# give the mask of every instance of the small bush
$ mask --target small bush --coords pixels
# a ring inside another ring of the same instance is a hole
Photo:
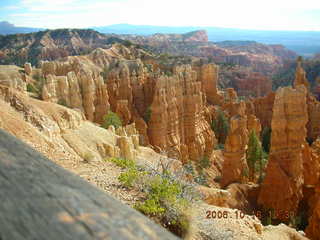
[[[222,179],[222,177],[220,174],[218,177],[217,175],[214,179],[215,182],[220,183]]]
[[[60,105],[67,107],[67,103],[65,99],[59,99],[57,103]]]
[[[224,144],[226,140],[229,130],[229,124],[228,120],[223,111],[219,111],[217,116],[216,119],[213,120],[211,124],[211,127],[214,132],[219,144]]]
[[[124,40],[122,43],[123,45],[127,47],[130,47],[134,44],[132,42],[128,40]]]
[[[184,168],[187,173],[190,174],[194,175],[195,173],[194,168],[191,162],[188,162],[188,163],[184,165]]]
[[[27,91],[33,93],[38,94],[38,91],[33,84],[28,83],[27,86]]]
[[[148,123],[151,117],[152,111],[150,107],[148,107],[143,117],[146,123]]]
[[[204,156],[199,162],[199,168],[201,169],[205,169],[210,167],[211,166],[211,162],[208,157]]]
[[[106,83],[110,69],[109,71],[109,68],[106,66],[104,67],[102,72],[100,72],[100,76],[102,76],[104,80],[105,84]]]
[[[271,128],[267,127],[265,127],[262,132],[262,144],[263,150],[267,153],[269,153],[270,148],[271,132]]]
[[[159,202],[154,199],[148,199],[142,203],[139,203],[134,206],[135,208],[136,209],[145,214],[151,216],[158,215],[162,215],[165,211],[166,210],[162,207],[161,206]]]
[[[207,177],[205,173],[201,172],[197,177],[194,178],[195,182],[201,185],[208,186],[207,179]]]
[[[224,144],[222,144],[218,143],[215,147],[214,150],[223,150],[224,148]]]
[[[118,178],[119,182],[123,184],[125,187],[129,188],[133,187],[133,186],[135,182],[138,178],[140,176],[140,172],[136,169],[134,168],[130,168],[125,172],[120,174],[120,176]]]
[[[135,162],[132,160],[125,159],[121,158],[110,158],[106,160],[114,163],[119,167],[124,168],[122,169],[127,168],[136,168]]]
[[[167,174],[162,176],[158,175],[159,176],[151,176],[145,188],[146,193],[147,193],[146,197],[147,199],[143,202],[137,203],[134,207],[141,212],[148,216],[157,217],[165,227],[166,227],[172,232],[181,237],[186,235],[187,231],[189,227],[189,221],[186,214],[187,210],[190,206],[190,203],[187,199],[183,198],[183,194],[184,190],[181,184],[176,181],[171,179]]]
[[[126,171],[120,174],[118,178],[119,182],[126,188],[130,188],[134,187],[140,191],[145,193],[144,201],[139,201],[133,207],[146,215],[154,218],[165,227],[175,234],[181,237],[185,236],[189,228],[189,221],[187,214],[190,205],[195,199],[196,194],[193,190],[188,188],[189,186],[183,184],[170,174],[166,167],[162,163],[162,172],[157,169],[152,169],[147,171],[143,168],[135,165],[134,161],[118,158],[110,158],[107,160],[114,163],[118,166],[126,169]]]
[[[94,158],[94,157],[91,153],[88,153],[84,154],[82,158],[83,158],[83,162],[86,163],[90,163]]]
[[[120,127],[121,125],[122,127],[122,122],[119,116],[115,113],[111,111],[109,111],[108,114],[106,114],[103,118],[103,122],[102,127],[106,129],[108,129],[111,125],[115,127],[116,129]]]

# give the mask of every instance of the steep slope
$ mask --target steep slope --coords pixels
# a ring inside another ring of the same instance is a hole
[[[59,29],[57,30],[48,30],[35,33],[10,35],[4,36],[0,38],[0,63],[6,63],[22,65],[26,62],[30,62],[34,65],[38,64],[42,60],[54,60],[63,57],[74,55],[78,55],[87,53],[98,47],[110,46],[110,43],[119,40],[113,37],[104,35],[92,30],[68,29]]]
[[[116,180],[121,172],[101,159],[112,156],[132,159],[143,165],[150,164],[159,164],[161,156],[149,148],[138,146],[137,141],[137,133],[133,125],[115,130],[111,128],[107,130],[85,120],[83,114],[60,105],[31,98],[24,92],[8,86],[0,86],[0,128],[4,129],[21,139],[60,165],[76,173],[126,203],[132,204],[139,193],[123,189]],[[191,234],[189,239],[221,239],[227,237],[233,239],[246,240],[249,236],[259,239],[292,239],[306,239],[299,233],[284,225],[263,227],[258,219],[253,216],[245,215],[238,219],[238,210],[209,205],[201,201],[193,207],[196,213],[190,217]],[[207,218],[208,211],[226,213],[229,217],[222,219]],[[219,200],[223,191],[212,189],[215,194],[211,194],[209,198]],[[85,157],[89,152],[90,158]],[[179,163],[175,166],[179,169]],[[84,163],[85,159],[89,163]]]

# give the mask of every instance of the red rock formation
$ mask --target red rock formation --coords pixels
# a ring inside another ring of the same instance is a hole
[[[304,183],[308,188],[313,187],[316,185],[319,180],[320,174],[320,139],[319,139],[313,143],[311,148],[308,144],[303,145],[302,153],[303,159]]]
[[[320,102],[318,101],[313,97],[309,95],[308,98],[308,112],[309,120],[307,125],[308,135],[307,133],[308,139],[313,140],[317,139],[318,136],[320,136]]]
[[[317,187],[316,186],[314,202],[311,207],[312,211],[312,213],[308,220],[308,225],[305,231],[307,236],[308,237],[313,240],[319,240],[320,238],[320,181]]]
[[[218,76],[219,68],[217,65],[213,64],[206,64],[201,66],[198,75],[199,73],[200,80],[202,83],[202,90],[206,95],[206,96],[208,103],[216,105],[221,105],[223,100],[223,98],[218,92],[217,86],[218,82]]]
[[[298,207],[299,202],[302,198],[303,174],[303,145],[307,143],[305,142],[306,134],[306,124],[308,119],[306,99],[307,91],[304,86],[297,86],[295,90],[290,87],[281,88],[277,91],[273,108],[271,145],[268,165],[266,172],[266,176],[263,182],[259,196],[258,202],[266,208],[270,208],[276,211],[291,211],[296,212]]]
[[[115,112],[121,117],[124,124],[135,122],[138,130],[142,135],[142,143],[151,144],[159,150],[166,150],[171,157],[176,157],[183,160],[189,159],[198,160],[204,156],[210,156],[213,149],[215,138],[210,126],[205,118],[207,111],[204,92],[208,86],[207,93],[209,97],[219,97],[216,87],[217,77],[217,68],[213,64],[201,66],[201,75],[189,65],[184,65],[173,69],[172,76],[168,77],[159,71],[155,72],[147,68],[141,60],[136,57],[142,53],[134,52],[120,45],[115,45],[108,50],[98,49],[86,56],[76,57],[70,57],[64,61],[56,62],[43,62],[42,71],[47,80],[43,90],[42,96],[44,100],[64,103],[68,106],[82,110],[89,120],[100,123],[104,114],[110,109]]]
[[[271,93],[264,97],[258,98],[253,99],[252,101],[254,108],[254,115],[259,119],[261,124],[263,128],[266,127],[271,127],[271,123],[273,111],[274,101],[275,97],[275,93],[271,92],[273,93]]]
[[[231,117],[239,114],[239,112],[240,110],[242,115],[243,115],[245,111],[246,107],[243,105],[240,106],[240,102],[238,102],[238,97],[236,91],[232,88],[227,88],[225,92],[224,103],[222,106],[222,110],[226,112],[230,118]]]
[[[245,176],[245,172],[248,171],[248,168],[245,157],[245,151],[248,140],[249,134],[247,128],[247,118],[245,114],[245,103],[241,101],[239,110],[238,115],[231,117],[230,122],[230,127],[228,135],[224,146],[224,150],[223,154],[224,158],[222,175],[221,186],[225,187],[230,184],[236,182],[242,182]]]
[[[235,88],[236,88],[238,95],[243,96],[251,96],[260,97],[266,95],[272,91],[272,83],[270,79],[260,73],[254,72],[245,72],[241,74],[238,73],[237,76],[241,75],[239,76],[241,77],[235,77],[234,81],[236,86]]]
[[[307,236],[311,239],[319,239],[320,235],[320,138],[313,142],[312,146],[310,147],[306,145],[303,152],[304,165],[304,182],[305,186],[304,197],[309,206],[303,206],[310,211],[308,213],[309,218],[308,223],[308,227],[307,225],[306,232]]]
[[[183,159],[187,159],[198,160],[205,155],[210,157],[214,142],[214,136],[209,125],[205,119],[204,114],[204,97],[201,91],[201,82],[197,80],[197,76],[190,66],[175,67],[174,71],[177,75],[174,77],[169,77],[163,76],[157,80],[154,98],[151,107],[151,117],[148,123],[148,133],[151,144],[165,150],[169,151],[168,153]],[[178,74],[183,71],[185,74]]]
[[[257,136],[260,136],[261,128],[260,120],[257,118],[252,114],[250,114],[249,116],[248,114],[247,127],[249,133],[254,130]]]
[[[309,89],[309,83],[306,77],[306,73],[302,67],[302,62],[301,58],[298,58],[297,62],[297,66],[295,76],[294,85],[295,89],[298,85],[304,85],[308,91]]]

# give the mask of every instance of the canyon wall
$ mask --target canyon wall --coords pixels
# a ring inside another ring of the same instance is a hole
[[[247,117],[245,114],[245,103],[240,101],[237,114],[230,118],[230,127],[228,135],[225,142],[223,154],[224,158],[223,166],[222,171],[222,175],[221,186],[225,187],[230,184],[236,182],[243,182],[245,174],[248,170],[245,151],[248,140],[249,134],[247,127]]]
[[[270,155],[265,178],[262,184],[261,190],[258,201],[262,205],[266,208],[273,209],[276,211],[297,211],[299,202],[302,198],[302,187],[304,182],[303,175],[303,157],[302,155],[303,147],[306,143],[306,126],[308,119],[307,104],[306,100],[307,94],[306,88],[302,85],[299,85],[294,89],[290,87],[281,88],[277,90],[273,107],[273,113],[271,125],[272,129]]]
[[[205,118],[206,104],[207,98],[211,101],[220,101],[222,97],[218,94],[216,85],[218,68],[213,64],[200,66],[200,72],[189,65],[184,65],[172,67],[170,75],[160,71],[153,71],[152,65],[146,65],[138,58],[145,52],[133,52],[121,45],[114,45],[111,49],[97,49],[87,56],[75,57],[68,57],[65,61],[42,62],[42,71],[45,81],[42,92],[43,100],[59,103],[82,111],[88,120],[98,123],[102,123],[104,115],[110,110],[116,112],[121,118],[125,125],[134,122],[142,136],[141,141],[144,145],[151,144],[158,151],[164,150],[171,156],[184,160],[190,159],[198,160],[205,156],[210,156],[215,142],[215,138],[210,126]]]

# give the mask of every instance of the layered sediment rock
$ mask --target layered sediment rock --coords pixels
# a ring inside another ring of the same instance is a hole
[[[27,75],[31,75],[32,73],[32,67],[30,63],[25,63],[24,66],[24,70]]]
[[[308,221],[308,225],[306,231],[307,236],[311,239],[319,239],[320,235],[320,139],[318,138],[309,148],[308,144],[303,151],[304,163],[304,182],[305,188],[308,192],[307,196],[304,196],[308,203],[308,206],[303,206],[308,210],[308,214],[309,218]]]
[[[250,114],[249,116],[248,114],[247,128],[250,134],[251,131],[255,131],[256,135],[259,136],[260,136],[261,128],[260,120],[257,118],[252,114]]]
[[[134,124],[118,128],[117,131],[111,127],[107,130],[87,121],[82,113],[52,103],[35,100],[13,89],[2,87],[0,89],[0,107],[1,105],[0,117],[3,128],[18,137],[30,143],[42,152],[53,159],[63,158],[84,158],[86,155],[93,159],[101,159],[107,157],[123,157],[129,159],[135,160],[139,154],[139,134],[135,128]]]
[[[297,62],[297,66],[295,76],[294,85],[295,89],[298,85],[304,85],[308,91],[309,89],[309,83],[306,77],[306,73],[302,67],[302,62],[301,58],[298,58]]]
[[[244,109],[230,119],[230,127],[228,135],[225,143],[224,150],[224,159],[222,177],[221,185],[224,187],[234,182],[242,182],[245,176],[245,172],[247,172],[248,168],[245,157],[245,151],[248,140],[249,134],[247,128],[247,117],[245,114],[245,103],[242,101],[239,109]]]
[[[23,92],[26,91],[26,83],[24,75],[21,72],[23,69],[13,65],[0,65],[0,85],[2,85],[10,87],[18,90]]]
[[[108,50],[98,49],[86,56],[78,57],[69,57],[66,61],[56,62],[42,62],[42,72],[47,80],[43,88],[42,95],[44,100],[53,102],[62,103],[69,107],[79,109],[85,113],[87,119],[94,122],[101,123],[104,114],[110,109],[118,114],[125,125],[135,122],[138,130],[142,135],[142,143],[153,145],[158,151],[162,150],[167,151],[170,156],[185,160],[187,159],[198,160],[204,156],[210,156],[215,140],[213,132],[205,118],[206,102],[206,94],[213,100],[222,98],[217,92],[216,84],[217,78],[217,67],[212,64],[202,66],[200,72],[193,70],[190,65],[177,66],[172,69],[172,76],[167,76],[159,71],[155,72],[150,69],[138,58],[142,53],[136,53],[120,45],[115,45]]]
[[[221,105],[223,100],[223,98],[218,92],[217,86],[218,82],[218,76],[219,68],[217,65],[213,64],[205,64],[200,67],[199,74],[200,79],[201,77],[202,86],[202,90],[206,95],[206,96],[208,103],[216,105]]]
[[[313,240],[318,240],[320,236],[320,182],[316,188],[315,193],[314,202],[311,207],[312,211],[311,210],[311,215],[308,220],[308,225],[305,231],[307,236],[308,237]]]
[[[264,97],[258,98],[253,99],[252,101],[254,109],[254,110],[253,114],[259,119],[262,126],[262,128],[267,127],[271,127],[271,123],[273,111],[275,95],[273,92]]]
[[[42,65],[42,72],[46,79],[46,82],[42,89],[42,98],[43,100],[57,103],[81,110],[85,113],[87,119],[91,121],[101,123],[103,115],[106,114],[109,108],[107,88],[103,78],[100,75],[99,67],[90,67],[86,65],[77,58],[73,56],[67,63],[53,62],[44,62]]]
[[[320,135],[320,102],[315,99],[314,97],[310,96],[308,96],[308,101],[307,99],[308,107],[308,112],[309,120],[307,126],[307,135],[308,139],[313,141],[317,139]]]
[[[252,96],[259,97],[264,96],[268,94],[272,91],[272,84],[271,79],[267,77],[260,73],[248,71],[243,71],[235,72],[233,77],[232,79],[234,83],[236,91],[237,91],[238,95],[243,96]]]
[[[314,188],[317,184],[320,179],[320,139],[317,139],[310,147],[308,144],[304,144],[303,147],[302,151],[303,159],[304,181],[304,185],[309,188]]]
[[[293,89],[291,87],[279,88],[276,94],[273,108],[271,145],[268,166],[266,172],[266,176],[263,182],[259,196],[258,202],[266,208],[270,208],[276,211],[291,211],[296,212],[298,207],[299,202],[302,198],[303,174],[303,147],[306,143],[306,126],[308,119],[307,105],[306,103],[307,91],[305,87],[300,85]]]
[[[198,160],[205,155],[210,156],[214,142],[214,135],[204,116],[204,95],[201,91],[201,82],[197,80],[196,72],[193,71],[190,66],[175,67],[174,72],[176,76],[172,78],[164,76],[158,79],[155,88],[155,93],[151,107],[151,117],[148,123],[149,126],[148,131],[151,144],[162,149],[167,149],[171,156],[175,154],[177,158],[186,159]]]

